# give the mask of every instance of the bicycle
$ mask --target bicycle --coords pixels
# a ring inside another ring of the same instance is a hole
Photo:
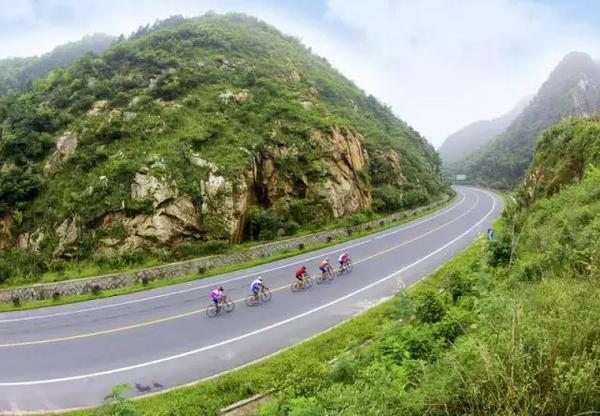
[[[330,264],[325,268],[325,272],[323,272],[317,276],[316,280],[317,284],[320,284],[328,280],[332,280],[334,277],[334,271]]]
[[[269,289],[265,287],[264,287],[260,290],[258,300],[257,299],[253,294],[246,298],[245,302],[247,306],[254,306],[259,305],[261,300],[262,300],[263,304],[271,300],[271,293]]]
[[[206,315],[211,318],[214,317],[220,313],[229,313],[233,311],[235,307],[235,302],[231,301],[228,297],[223,297],[216,306],[212,301],[206,309]]]
[[[345,273],[349,273],[352,272],[353,268],[353,265],[351,260],[349,260],[346,262],[341,266],[340,267],[337,272],[338,276],[339,276]]]
[[[306,275],[302,278],[302,283],[296,279],[291,285],[290,287],[291,287],[292,292],[298,292],[302,290],[306,290],[311,288],[313,284],[312,279],[310,276]]]

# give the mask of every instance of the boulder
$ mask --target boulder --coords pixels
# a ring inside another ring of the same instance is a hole
[[[67,131],[55,140],[55,150],[46,164],[43,169],[43,172],[45,176],[55,172],[62,163],[70,158],[75,152],[79,142],[79,137],[78,135]]]

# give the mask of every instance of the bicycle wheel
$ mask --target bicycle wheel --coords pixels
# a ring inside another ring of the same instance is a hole
[[[313,283],[313,282],[312,278],[307,276],[304,281],[304,288],[306,289],[310,289],[312,287]]]
[[[348,272],[351,272],[353,269],[353,263],[350,261],[348,261],[346,268],[347,273]]]
[[[290,286],[292,292],[297,292],[303,289],[299,281],[295,280]]]
[[[245,301],[246,305],[252,307],[250,306],[255,306],[257,305],[256,298],[252,295],[251,295],[245,299]]]
[[[323,283],[327,278],[323,273],[320,273],[316,278],[316,283],[319,284]]]
[[[235,303],[232,301],[228,299],[224,301],[223,302],[222,307],[224,311],[228,313],[233,311],[235,307]]]
[[[262,292],[261,295],[261,299],[264,301],[262,302],[266,302],[270,301],[272,296],[270,290],[265,288]]]
[[[217,309],[214,303],[210,303],[206,309],[206,315],[211,318],[216,316],[217,314]]]

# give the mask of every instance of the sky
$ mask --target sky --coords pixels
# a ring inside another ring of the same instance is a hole
[[[506,112],[522,98],[535,92],[564,55],[575,50],[587,52],[600,60],[600,0],[296,0],[0,0],[0,57],[35,55],[49,51],[54,47],[92,33],[129,34],[141,25],[172,15],[197,16],[211,10],[217,12],[239,11],[259,17],[284,32],[298,37],[316,53],[327,58],[333,66],[367,92],[390,106],[399,117],[406,121],[438,147],[449,134],[476,120],[494,118]]]

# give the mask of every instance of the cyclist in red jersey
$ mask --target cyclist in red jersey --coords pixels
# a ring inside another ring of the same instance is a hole
[[[307,270],[305,266],[302,266],[301,268],[297,270],[295,276],[298,281],[304,286],[304,277],[308,275]]]

